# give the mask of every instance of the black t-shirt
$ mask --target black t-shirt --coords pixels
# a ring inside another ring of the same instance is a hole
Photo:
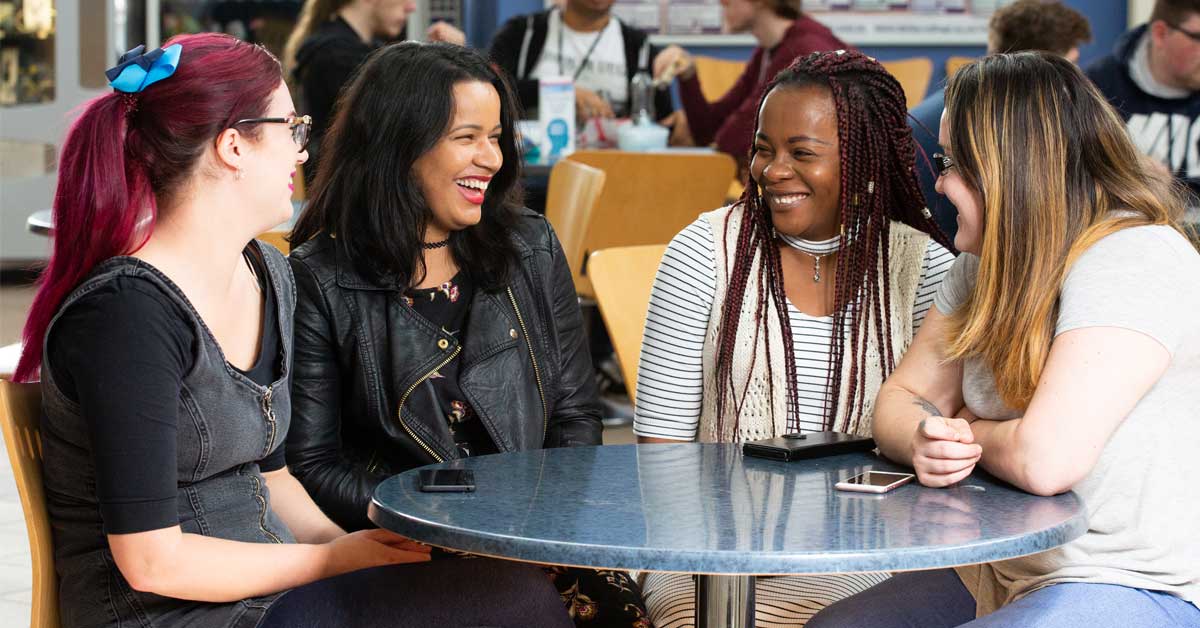
[[[368,55],[383,43],[376,41],[364,43],[350,25],[340,16],[323,24],[304,41],[297,53],[294,76],[299,83],[305,110],[312,117],[313,125],[309,148],[310,158],[304,169],[306,180],[311,182],[318,166],[318,156],[323,138],[332,120],[334,107],[339,94]]]
[[[446,422],[461,454],[467,456],[495,453],[497,448],[468,401],[459,384],[461,361],[460,356],[456,356],[415,389],[409,399],[410,409],[419,416],[431,416]],[[467,274],[461,272],[450,280],[435,288],[406,290],[404,299],[419,314],[461,341],[475,288]]]
[[[54,326],[46,347],[54,379],[63,394],[80,405],[81,413],[88,426],[96,473],[96,489],[105,531],[109,534],[133,533],[170,527],[178,524],[177,434],[179,401],[184,378],[194,363],[194,346],[198,341],[191,325],[192,314],[151,280],[122,276],[102,285],[71,305]],[[275,299],[264,261],[251,246],[245,254],[259,280],[265,300],[259,356],[253,368],[241,372],[259,385],[268,386],[277,379],[280,341]],[[274,471],[285,467],[283,444],[258,463],[262,472]]]

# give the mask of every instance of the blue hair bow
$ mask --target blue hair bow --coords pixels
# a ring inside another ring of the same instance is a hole
[[[122,55],[117,65],[105,71],[110,84],[115,90],[126,93],[137,93],[154,83],[170,76],[176,71],[182,48],[179,43],[164,48],[155,49],[146,54],[144,45],[140,45]]]

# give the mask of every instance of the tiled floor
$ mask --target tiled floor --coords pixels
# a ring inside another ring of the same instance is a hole
[[[31,567],[28,541],[21,507],[6,450],[0,447],[0,627],[28,626],[31,601]],[[19,340],[26,313],[33,296],[32,286],[7,284],[0,287],[0,347]]]
[[[6,452],[0,448],[0,626],[28,626],[31,600],[31,565],[26,531],[18,495]]]

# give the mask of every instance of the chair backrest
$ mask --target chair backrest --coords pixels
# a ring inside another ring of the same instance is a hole
[[[604,248],[649,244],[665,244],[701,213],[723,206],[730,181],[735,177],[736,167],[734,159],[725,153],[702,151],[664,151],[643,153],[601,150],[574,152],[568,158],[603,170],[607,174],[606,183],[594,209],[584,240],[584,256]],[[576,291],[587,298],[593,296],[586,264],[576,278]]]
[[[957,56],[952,56],[947,59],[945,68],[947,79],[953,76],[959,69],[967,64],[977,60],[975,57]]]
[[[290,233],[286,231],[276,231],[272,230],[259,234],[258,239],[275,247],[281,251],[286,257],[290,252],[290,243],[285,239]]]
[[[658,244],[605,249],[592,253],[589,259],[589,272],[600,312],[610,335],[631,402],[636,400],[637,372],[646,316],[651,292],[659,264],[666,249],[666,245]]]
[[[745,69],[746,62],[729,60],[697,55],[694,59],[696,73],[699,80],[702,94],[710,102],[718,100],[734,85]]]
[[[897,80],[903,88],[906,98],[906,105],[910,109],[921,103],[925,97],[932,78],[933,68],[932,61],[928,58],[914,58],[880,62]]]
[[[579,276],[584,260],[584,237],[597,201],[602,191],[606,178],[605,172],[597,168],[572,160],[559,160],[551,170],[547,191],[546,208],[546,218],[554,228],[562,247],[573,277]]]
[[[0,423],[25,518],[32,562],[32,589],[31,628],[59,628],[58,586],[54,562],[52,539],[42,478],[42,448],[40,428],[41,388],[39,383],[18,384],[0,379]]]

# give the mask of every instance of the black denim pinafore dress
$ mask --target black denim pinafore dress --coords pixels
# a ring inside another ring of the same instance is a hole
[[[183,293],[169,278],[145,262],[127,256],[105,261],[64,301],[46,334],[47,339],[61,315],[78,299],[118,277],[138,277],[154,282],[189,314],[195,338],[193,368],[185,375],[178,405],[177,513],[183,532],[253,543],[294,543],[286,524],[271,510],[268,489],[257,463],[284,442],[290,420],[290,380],[295,289],[289,265],[276,248],[255,242],[265,261],[278,310],[265,314],[277,316],[280,342],[278,379],[268,387],[260,386],[229,365],[213,336]],[[77,404],[64,396],[53,380],[51,364],[42,364],[44,479],[59,579],[59,601],[63,627],[247,628],[256,626],[278,594],[221,604],[185,601],[133,590],[119,572],[107,543],[95,488],[96,480],[88,430]],[[104,368],[104,356],[96,356],[96,368]]]

